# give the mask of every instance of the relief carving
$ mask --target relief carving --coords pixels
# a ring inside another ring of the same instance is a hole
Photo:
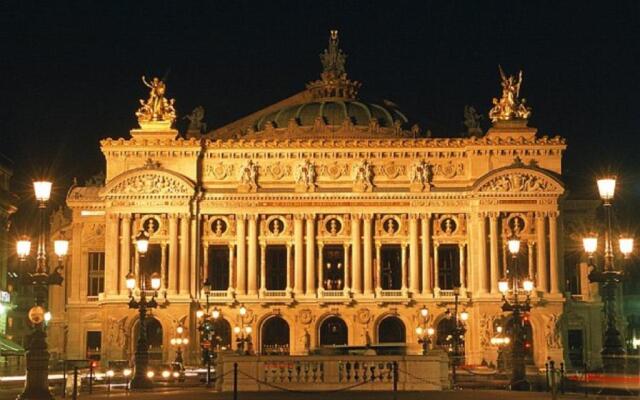
[[[368,160],[363,160],[356,164],[353,169],[354,173],[354,186],[353,190],[357,192],[371,192],[373,189],[373,168]]]
[[[222,162],[220,162],[214,165],[206,165],[204,172],[205,176],[212,176],[216,179],[223,180],[230,176],[232,176],[234,171],[234,166],[230,164],[226,164]]]
[[[315,164],[305,159],[304,163],[300,164],[296,167],[295,180],[295,185],[296,191],[301,192],[311,192],[315,191],[316,187],[316,173]]]
[[[239,177],[240,183],[238,187],[238,192],[246,193],[247,192],[253,192],[257,191],[258,185],[257,186],[258,170],[257,165],[251,160],[247,160],[241,168]]]
[[[110,192],[115,194],[164,195],[187,195],[191,193],[192,189],[176,179],[162,175],[150,173],[146,173],[137,176],[129,177],[114,187]]]
[[[523,173],[511,173],[513,174],[497,177],[484,185],[480,189],[480,191],[507,192],[543,192],[556,190],[557,188],[548,181],[541,178],[533,174]]]
[[[415,192],[430,191],[431,189],[431,184],[433,177],[433,167],[429,164],[424,161],[425,160],[421,160],[414,163],[411,168],[410,173],[410,185],[411,191]]]

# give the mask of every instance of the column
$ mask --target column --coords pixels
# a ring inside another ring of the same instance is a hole
[[[190,238],[189,236],[190,214],[182,214],[180,220],[180,255],[179,278],[179,293],[182,295],[189,295],[189,278],[190,262],[189,252]]]
[[[228,285],[228,289],[230,289],[234,287],[234,279],[233,275],[234,271],[234,264],[235,260],[234,253],[234,247],[233,243],[228,245],[229,255],[229,264],[228,279],[229,277]]]
[[[460,273],[459,279],[460,285],[463,289],[467,287],[466,280],[466,250],[465,252],[466,243],[462,242],[463,243],[459,243],[459,275]]]
[[[547,277],[547,272],[546,237],[546,227],[545,214],[542,212],[536,212],[536,228],[537,256],[536,254],[537,262],[537,276],[538,280],[537,285],[537,290],[544,292],[548,292]]]
[[[295,271],[294,292],[297,296],[303,294],[304,290],[304,248],[303,250],[304,242],[304,238],[303,225],[304,221],[302,215],[295,215],[294,218],[294,267]]]
[[[208,249],[209,247],[209,243],[204,241],[203,246],[203,270],[204,268],[203,275],[203,282],[209,282],[210,286],[212,283],[209,279],[209,263],[208,259],[209,257],[209,253]]]
[[[261,254],[260,263],[260,288],[261,292],[265,291],[267,289],[266,286],[266,244],[261,244],[260,249]]]
[[[401,289],[406,292],[407,286],[407,259],[406,255],[407,245],[406,243],[402,243],[401,248]]]
[[[117,295],[118,291],[118,252],[119,215],[110,213],[106,215],[105,244],[105,295]]]
[[[552,211],[549,215],[549,242],[550,286],[550,290],[551,294],[556,294],[560,293],[559,282],[558,255],[557,220],[558,213]]]
[[[361,248],[361,235],[360,216],[352,213],[351,220],[352,246],[352,261],[351,265],[352,273],[352,283],[353,293],[358,294],[362,294],[362,271]]]
[[[409,229],[410,243],[409,241],[410,251],[409,255],[410,259],[410,274],[409,280],[411,292],[415,294],[419,293],[419,259],[418,216],[414,214],[409,216]]]
[[[493,212],[489,214],[490,226],[490,277],[491,285],[490,290],[492,294],[499,294],[498,286],[498,282],[500,278],[499,266],[498,241],[498,232],[497,221],[498,213]]]
[[[363,261],[364,262],[363,269],[364,269],[363,274],[364,287],[363,291],[365,295],[373,295],[372,278],[372,273],[373,269],[372,260],[372,215],[368,214],[363,217],[363,250],[364,254]]]
[[[126,276],[131,270],[131,214],[123,214],[121,217],[121,235],[120,258],[120,268],[119,279],[120,295],[128,295],[128,291],[125,284],[124,280]]]
[[[316,292],[315,254],[315,215],[307,215],[306,218],[306,290],[306,296],[314,296]]]
[[[423,214],[421,217],[422,252],[422,295],[429,295],[432,293],[431,284],[431,266],[432,262],[431,257],[431,247],[430,243],[431,239],[431,227],[430,214]]]
[[[235,292],[243,296],[246,292],[246,249],[245,245],[246,235],[246,227],[244,215],[236,215],[236,241],[237,251],[236,274],[236,283]]]
[[[486,253],[486,225],[485,216],[481,213],[479,216],[478,230],[479,232],[479,249],[478,278],[479,282],[478,287],[478,293],[482,294],[487,293],[487,276]]]
[[[344,244],[344,258],[345,262],[344,267],[344,290],[348,291],[350,288],[350,265],[349,248],[349,244]]]
[[[87,261],[88,256],[87,253],[82,251],[82,246],[80,238],[82,237],[83,225],[82,223],[74,221],[72,225],[72,237],[73,239],[70,244],[71,246],[71,258],[70,263],[75,267],[70,270],[66,269],[71,273],[69,282],[67,282],[73,302],[79,302],[81,298],[85,299],[87,295],[87,283],[81,284],[81,282],[87,282],[87,272],[88,268]],[[123,286],[126,293],[126,285]],[[85,266],[82,268],[78,268],[78,266]]]
[[[248,286],[247,295],[257,295],[257,253],[258,249],[257,236],[257,215],[248,215],[248,244],[247,248],[248,256],[248,261],[247,286]]]
[[[168,248],[167,243],[162,243],[161,246],[161,269],[160,267],[161,275],[161,290],[167,290],[167,281],[168,277],[167,268],[167,250]]]
[[[323,275],[324,270],[323,249],[323,243],[318,243],[318,263],[317,267],[318,277],[318,288],[324,288]]]
[[[168,218],[169,222],[169,252],[168,275],[168,286],[167,284],[168,294],[173,294],[177,293],[178,277],[178,216],[175,214],[169,214]]]
[[[286,288],[287,292],[290,292],[292,288],[291,275],[291,265],[292,267],[291,261],[292,247],[291,243],[287,243],[286,248],[287,255],[286,272]]]
[[[375,290],[379,293],[382,288],[382,266],[383,268],[381,257],[381,243],[377,242],[376,243],[375,245],[376,249],[376,285]]]
[[[439,254],[438,251],[439,244],[438,241],[433,243],[434,249],[434,283],[433,283],[436,294],[440,292],[439,283],[438,259]]]
[[[535,278],[534,265],[534,257],[533,253],[534,243],[533,241],[529,241],[527,242],[528,250],[528,277],[533,280]]]

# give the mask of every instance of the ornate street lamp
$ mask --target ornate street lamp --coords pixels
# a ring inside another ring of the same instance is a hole
[[[602,269],[596,265],[594,256],[598,249],[598,239],[596,235],[590,235],[582,240],[584,249],[588,256],[591,271],[588,276],[591,282],[601,284],[603,295],[606,323],[601,354],[605,372],[614,373],[623,372],[625,351],[616,324],[616,292],[619,284],[624,278],[624,273],[615,267],[612,233],[612,201],[614,197],[616,182],[615,176],[597,180],[598,190],[604,206],[605,221],[604,238],[604,265]],[[634,245],[634,239],[629,237],[620,237],[619,242],[619,251],[627,259],[633,251]]]
[[[520,239],[514,236],[508,240],[508,250],[512,256],[513,270],[511,270],[511,286],[507,276],[497,284],[502,295],[503,304],[502,311],[512,313],[510,320],[512,329],[512,375],[510,383],[511,390],[525,390],[529,389],[529,384],[526,379],[525,358],[525,347],[523,314],[531,311],[530,295],[534,288],[533,282],[528,278],[520,281],[517,258],[520,248]],[[511,291],[510,299],[506,298]],[[520,298],[524,292],[524,299]]]
[[[175,363],[179,363],[181,366],[184,362],[183,357],[182,346],[188,345],[189,341],[188,337],[183,337],[184,331],[184,327],[180,324],[176,329],[176,337],[171,339],[170,342],[171,345],[176,347]]]
[[[452,381],[454,388],[457,381],[457,366],[460,360],[460,339],[463,339],[466,332],[466,328],[464,324],[468,319],[468,313],[464,310],[459,317],[458,312],[460,290],[460,286],[454,286],[453,290],[454,300],[453,326],[452,337],[453,350],[452,353]]]
[[[35,304],[29,311],[28,316],[34,328],[33,332],[27,337],[28,349],[26,356],[26,381],[24,391],[16,398],[21,400],[32,399],[52,399],[53,397],[49,391],[48,378],[48,367],[50,355],[47,349],[46,335],[44,327],[47,315],[50,320],[51,314],[45,311],[45,299],[47,295],[49,285],[61,285],[63,280],[61,272],[63,259],[68,253],[68,241],[57,241],[54,250],[58,258],[58,265],[53,272],[49,273],[49,266],[47,260],[46,240],[47,224],[46,212],[47,204],[51,194],[52,183],[47,181],[38,181],[33,183],[39,211],[38,216],[39,220],[38,241],[36,259],[36,272],[25,274],[22,284],[34,286]],[[16,250],[20,261],[25,261],[29,256],[31,249],[31,243],[28,237],[24,236],[16,242]]]
[[[418,338],[418,342],[422,347],[422,354],[425,355],[428,353],[434,331],[431,327],[427,328],[427,324],[428,320],[429,312],[425,305],[420,310],[421,324],[416,327],[416,334]]]
[[[212,381],[211,376],[211,364],[215,361],[217,354],[216,354],[219,343],[218,342],[215,330],[217,321],[221,314],[219,310],[215,308],[210,312],[209,296],[211,290],[211,286],[208,280],[203,283],[203,290],[206,300],[206,309],[199,308],[196,312],[196,316],[199,324],[201,351],[203,363],[207,366],[207,386],[210,386]]]
[[[239,314],[240,326],[235,326],[233,330],[236,335],[236,339],[237,349],[238,353],[242,355],[249,355],[252,342],[251,334],[252,332],[252,327],[248,325],[245,325],[245,319],[247,312],[245,305],[241,305],[239,309]]]
[[[134,375],[130,384],[131,389],[144,389],[153,387],[153,383],[150,378],[151,378],[147,372],[149,360],[146,325],[146,317],[148,309],[157,307],[158,303],[156,302],[157,292],[161,284],[161,279],[159,273],[153,273],[150,277],[150,281],[153,294],[149,300],[147,300],[146,287],[146,282],[143,276],[141,280],[139,292],[139,299],[136,299],[134,291],[138,287],[134,273],[130,272],[126,277],[126,285],[129,290],[129,308],[139,310],[139,331],[135,355],[135,360]],[[146,254],[148,247],[148,237],[139,234],[136,238],[136,246],[138,251],[142,257]]]

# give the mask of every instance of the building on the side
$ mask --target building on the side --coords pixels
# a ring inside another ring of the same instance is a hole
[[[429,309],[427,324],[436,330],[436,344],[448,347],[451,310],[454,305],[454,287],[460,287],[459,311],[469,312],[463,346],[466,363],[496,362],[497,349],[490,340],[505,321],[497,282],[508,273],[534,279],[533,308],[526,319],[529,362],[541,367],[548,358],[565,359],[569,334],[580,329],[583,335],[583,359],[593,365],[599,364],[600,333],[593,329],[599,299],[585,292],[566,295],[563,250],[562,214],[563,210],[562,155],[566,147],[564,138],[542,135],[527,124],[531,110],[517,98],[522,78],[502,76],[502,97],[494,100],[491,129],[483,135],[472,115],[469,122],[476,134],[463,138],[428,138],[392,104],[374,104],[358,98],[359,83],[348,79],[344,67],[345,56],[338,47],[337,34],[333,34],[322,57],[322,78],[309,83],[304,91],[221,128],[202,134],[202,110],[194,111],[186,138],[173,129],[173,102],[158,94],[165,89],[161,81],[146,82],[152,93],[137,114],[141,126],[125,138],[105,139],[100,144],[107,163],[104,185],[74,186],[69,192],[71,254],[67,262],[66,309],[58,341],[65,346],[67,358],[132,359],[139,315],[129,307],[125,277],[130,271],[147,279],[153,271],[161,274],[160,307],[152,311],[148,330],[152,359],[169,359],[175,356],[169,342],[180,324],[191,338],[189,356],[196,363],[199,351],[196,312],[207,300],[222,313],[218,331],[225,345],[235,348],[232,327],[248,323],[253,329],[253,349],[259,353],[307,354],[323,346],[405,342],[409,353],[419,352],[415,328],[423,323],[420,309]],[[523,241],[516,268],[508,254],[506,240],[514,234]],[[151,237],[147,256],[138,256],[133,240],[142,229]],[[208,280],[212,292],[205,297],[202,284]],[[241,304],[249,310],[243,320],[238,316]],[[568,306],[572,320],[564,318]]]

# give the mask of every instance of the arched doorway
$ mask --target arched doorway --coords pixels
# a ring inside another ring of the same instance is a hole
[[[515,329],[514,320],[512,316],[509,316],[506,321],[505,335],[511,338],[511,345],[503,352],[506,354],[505,361],[506,368],[511,368],[510,362],[511,358],[512,347],[515,342],[514,336],[519,331],[522,335],[525,352],[525,363],[528,365],[533,365],[534,361],[533,357],[534,353],[533,338],[533,333],[532,326],[528,318],[529,317],[522,317],[522,323],[519,329]]]
[[[261,354],[289,354],[290,333],[289,324],[282,318],[277,316],[268,319],[263,324],[261,332]]]
[[[378,343],[406,343],[406,331],[404,323],[398,318],[394,316],[388,316],[381,321],[378,326]]]
[[[148,346],[149,358],[150,362],[155,362],[159,363],[163,361],[163,331],[162,326],[156,318],[152,317],[146,317],[145,322],[146,339]],[[135,354],[140,328],[140,322],[138,321],[134,327],[134,333],[132,342],[133,348],[132,354]]]
[[[216,341],[215,342],[218,347],[222,349],[231,349],[231,327],[228,321],[222,318],[220,318],[214,321],[213,325],[215,336]]]
[[[435,345],[441,348],[447,352],[451,358],[452,362],[454,362],[458,365],[464,364],[465,356],[465,335],[463,334],[456,337],[456,321],[450,311],[447,311],[442,319],[437,323],[436,332],[436,338]],[[458,320],[459,327],[461,327],[461,321]]]
[[[323,321],[320,327],[320,346],[329,346],[348,345],[348,329],[346,323],[339,317],[334,316],[328,318]]]

